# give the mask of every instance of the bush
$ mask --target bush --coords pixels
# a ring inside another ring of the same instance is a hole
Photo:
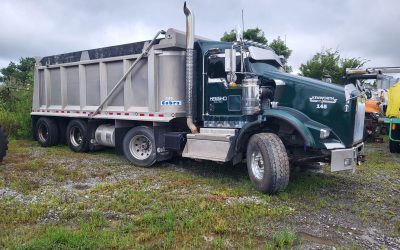
[[[32,91],[23,91],[26,93],[18,93],[19,95],[18,99],[13,103],[13,107],[4,107],[4,104],[0,106],[0,124],[5,130],[9,136],[19,139],[22,138],[31,138],[31,115],[30,117],[32,98]]]
[[[0,69],[0,82],[3,81],[0,86],[0,124],[11,137],[18,138],[27,138],[31,137],[31,119],[30,114],[32,105],[33,85],[33,71],[35,60],[32,58],[21,58],[18,64],[11,62],[8,67]]]

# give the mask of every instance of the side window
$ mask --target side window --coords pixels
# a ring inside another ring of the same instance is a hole
[[[226,78],[226,75],[224,63],[224,57],[220,56],[223,54],[218,54],[220,55],[214,55],[209,57],[208,68],[208,76],[210,84],[211,82],[220,81],[218,82],[224,81],[222,80]],[[210,79],[214,79],[212,80],[210,82]]]
[[[227,74],[225,71],[225,64],[224,66],[225,60],[225,54],[216,54],[218,55],[213,55],[209,57],[208,64],[208,82],[211,83],[220,83],[222,82],[226,84],[227,80],[226,78]],[[236,61],[236,71],[240,71],[240,56],[237,56]]]

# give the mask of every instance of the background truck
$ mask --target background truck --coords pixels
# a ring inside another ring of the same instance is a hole
[[[368,140],[383,142],[383,138],[380,134],[389,134],[389,148],[392,153],[400,152],[400,129],[396,130],[396,123],[399,123],[400,114],[399,105],[399,85],[400,79],[397,77],[400,72],[400,67],[375,67],[371,68],[364,68],[346,69],[346,74],[344,78],[345,83],[352,83],[360,85],[365,91],[367,99],[366,104],[365,127],[364,131],[365,135],[363,139]],[[372,80],[375,81],[373,85],[367,83]]]
[[[400,81],[399,81],[389,89],[388,94],[388,106],[386,112],[386,116],[379,119],[389,125],[389,149],[391,153],[400,153]]]
[[[185,2],[184,11],[186,18],[186,33],[173,29],[158,32],[154,40],[38,58],[36,64],[32,116],[34,134],[40,145],[47,147],[66,142],[73,151],[84,152],[102,147],[115,147],[116,154],[122,154],[135,165],[145,167],[178,155],[189,158],[237,164],[246,159],[250,179],[259,191],[273,193],[285,188],[289,180],[289,165],[305,162],[331,162],[331,171],[352,170],[360,160],[363,152],[364,98],[354,84],[342,86],[284,73],[280,59],[269,47],[239,38],[235,43],[212,41],[195,36],[194,14]],[[157,38],[162,34],[165,38]]]

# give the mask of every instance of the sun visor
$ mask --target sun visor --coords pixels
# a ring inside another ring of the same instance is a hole
[[[274,61],[279,65],[282,67],[283,66],[281,60],[277,54],[274,51],[257,47],[251,46],[248,47],[248,48],[250,55],[251,58],[257,61]]]

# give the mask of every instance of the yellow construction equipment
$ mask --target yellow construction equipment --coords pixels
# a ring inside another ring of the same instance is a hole
[[[388,104],[386,112],[386,117],[392,118],[390,117],[400,118],[400,81],[399,81],[389,89],[388,94]]]

